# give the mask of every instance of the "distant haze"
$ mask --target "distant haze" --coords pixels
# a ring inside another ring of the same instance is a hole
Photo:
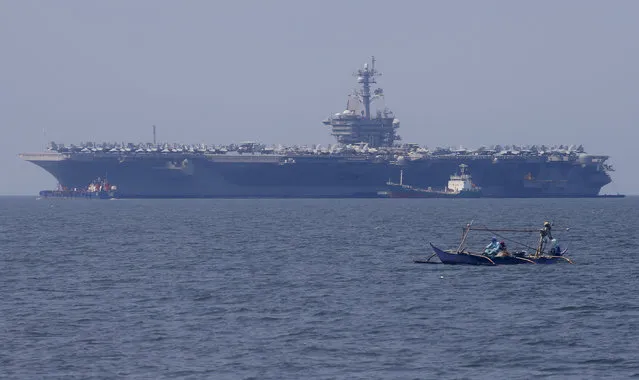
[[[48,140],[70,144],[86,141],[152,142],[152,125],[158,125],[158,141],[221,144],[253,139],[268,144],[330,144],[335,142],[321,120],[344,109],[349,91],[357,84],[351,74],[375,54],[387,105],[401,121],[399,133],[405,141],[432,147],[462,145],[469,148],[498,144],[583,144],[588,153],[611,155],[613,184],[604,187],[603,192],[639,194],[636,142],[639,132],[639,42],[639,1],[394,1],[155,1],[36,1],[0,1],[0,129],[0,194],[36,194],[39,190],[55,186],[55,179],[43,170],[18,158],[17,153],[43,150]]]

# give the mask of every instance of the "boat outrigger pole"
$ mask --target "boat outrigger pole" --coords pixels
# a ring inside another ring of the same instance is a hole
[[[534,257],[539,257],[541,254],[543,247],[543,236],[540,236],[540,237],[535,253]]]
[[[521,233],[528,232],[537,232],[540,230],[536,229],[497,229],[481,227],[474,227],[469,229],[477,231],[499,232],[523,232]]]
[[[471,229],[472,223],[473,225],[473,220],[470,220],[472,221],[468,224],[467,225],[462,235],[462,238],[460,242],[459,246],[456,252],[458,253],[461,252],[463,244],[464,244],[469,233]]]

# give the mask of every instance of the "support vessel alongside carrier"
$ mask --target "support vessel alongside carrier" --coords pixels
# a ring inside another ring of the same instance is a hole
[[[88,186],[79,188],[67,188],[59,184],[57,189],[53,190],[43,190],[39,192],[39,197],[42,198],[65,199],[114,199],[117,194],[117,186],[110,184],[106,179],[98,178],[91,182]]]

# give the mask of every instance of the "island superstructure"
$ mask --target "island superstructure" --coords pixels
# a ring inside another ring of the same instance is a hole
[[[375,116],[371,117],[371,104],[374,100],[383,96],[383,90],[379,88],[375,89],[372,97],[370,85],[376,83],[375,77],[381,75],[375,68],[375,60],[373,56],[371,66],[366,64],[354,74],[357,78],[357,82],[361,84],[361,89],[355,90],[348,99],[346,110],[327,119],[323,123],[332,127],[332,134],[340,144],[353,144],[366,143],[368,147],[376,148],[382,146],[392,146],[396,140],[400,139],[396,132],[399,127],[399,121],[394,118],[394,114],[387,108],[377,111]]]
[[[581,146],[571,145],[548,146],[540,145],[498,145],[470,150],[463,148],[428,148],[414,144],[402,144],[397,132],[400,123],[387,107],[372,112],[373,103],[384,98],[382,89],[370,89],[379,75],[374,60],[355,73],[359,87],[349,97],[346,108],[323,121],[337,140],[336,144],[325,146],[269,146],[253,142],[226,144],[124,143],[86,143],[75,145],[51,144],[46,152],[24,153],[19,156],[41,167],[54,176],[62,187],[69,188],[80,187],[97,177],[108,175],[111,182],[118,183],[119,198],[135,198],[170,197],[174,198],[209,197],[374,197],[384,190],[389,179],[399,178],[400,172],[410,179],[407,185],[424,188],[441,186],[462,163],[473,173],[473,180],[482,190],[482,197],[596,197],[603,186],[611,182],[608,156],[587,154]]]

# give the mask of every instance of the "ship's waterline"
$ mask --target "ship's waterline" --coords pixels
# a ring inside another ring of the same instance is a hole
[[[483,197],[533,197],[564,196],[585,197],[597,195],[602,186],[611,181],[607,173],[592,166],[576,164],[568,161],[543,163],[519,161],[496,163],[490,158],[482,159],[473,158],[453,160],[447,159],[424,159],[398,164],[392,161],[381,161],[361,160],[357,157],[272,157],[268,160],[229,160],[215,161],[202,157],[183,155],[168,157],[105,157],[95,156],[88,160],[69,156],[65,159],[31,159],[30,155],[26,154],[22,157],[40,166],[50,173],[65,187],[79,187],[97,176],[106,176],[114,183],[118,184],[121,197],[365,197],[372,196],[385,189],[387,180],[398,178],[401,169],[404,173],[404,182],[413,186],[424,187],[437,187],[444,183],[460,161],[466,162],[473,174],[474,182],[482,187]]]

